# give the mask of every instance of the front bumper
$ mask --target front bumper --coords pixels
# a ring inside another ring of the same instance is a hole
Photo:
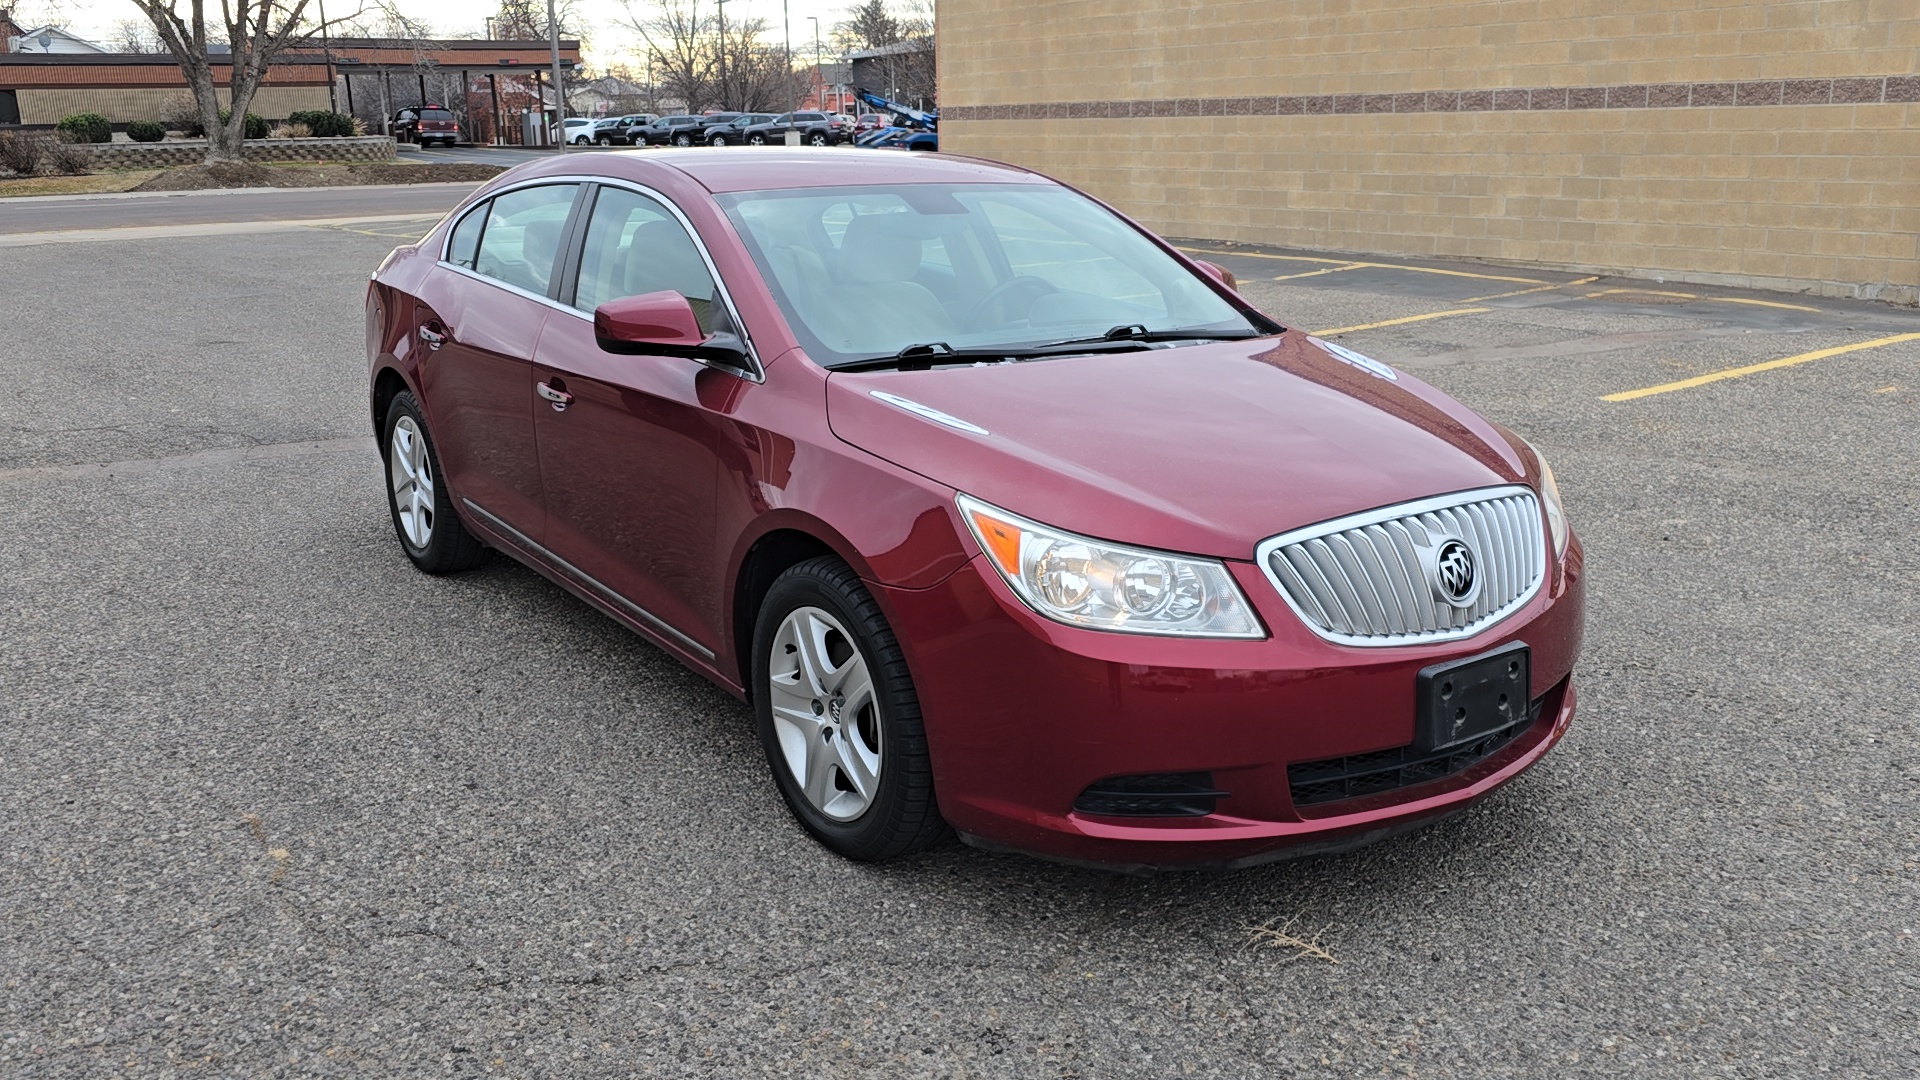
[[[1475,638],[1433,646],[1372,648],[1330,644],[1307,631],[1252,563],[1228,564],[1271,634],[1262,641],[1201,641],[1104,633],[1055,624],[1030,612],[979,557],[938,586],[921,590],[880,588],[912,668],[929,736],[942,815],[970,842],[1061,860],[1118,867],[1232,866],[1362,844],[1458,812],[1538,761],[1568,729],[1577,703],[1571,673],[1580,648],[1583,621],[1582,554],[1577,538],[1541,592],[1520,611]],[[1531,693],[1540,710],[1536,722],[1488,756],[1451,775],[1367,796],[1296,806],[1287,766],[1408,746],[1414,739],[1416,673],[1428,665],[1481,653],[1520,640],[1532,650]],[[1089,786],[1115,776],[1204,772],[1224,795],[1204,817],[1117,817],[1077,812],[1073,804]]]

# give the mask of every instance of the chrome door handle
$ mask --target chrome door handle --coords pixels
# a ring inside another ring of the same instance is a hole
[[[542,398],[552,403],[555,411],[564,411],[573,402],[573,395],[563,390],[557,389],[545,383],[538,383],[536,387],[536,393]]]
[[[437,350],[446,340],[445,335],[433,331],[425,326],[420,326],[417,336],[432,349]]]

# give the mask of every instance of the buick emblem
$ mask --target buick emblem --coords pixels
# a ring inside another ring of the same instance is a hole
[[[1456,607],[1469,607],[1478,595],[1480,583],[1473,552],[1464,542],[1458,539],[1448,539],[1437,549],[1433,571],[1433,582],[1438,598]]]

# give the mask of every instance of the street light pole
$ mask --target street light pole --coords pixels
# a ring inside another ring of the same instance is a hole
[[[556,11],[555,0],[547,0],[549,19],[549,32],[552,79],[555,97],[555,129],[556,141],[564,148],[567,144],[564,122],[566,115],[566,105],[561,71],[559,37],[559,25]]]
[[[794,88],[792,67],[791,30],[788,8],[788,0],[782,0],[785,64],[784,76],[787,91],[785,98],[790,104],[790,112],[798,108],[798,104],[793,97]]]
[[[814,25],[815,53],[815,77],[820,80],[820,87],[816,103],[824,112],[825,104],[825,79],[821,67],[821,43],[819,27],[819,18],[815,16],[808,16]]]
[[[719,103],[722,110],[727,108],[726,100],[728,83],[726,68],[726,45],[724,15],[724,5],[727,0],[715,0],[718,13],[719,39]]]

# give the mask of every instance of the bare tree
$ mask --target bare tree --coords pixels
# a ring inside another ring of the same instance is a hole
[[[845,18],[833,27],[836,41],[844,51],[857,51],[895,44],[903,39],[902,27],[884,0],[866,0],[846,10]]]
[[[636,11],[636,0],[624,0],[628,10],[627,26],[642,37],[649,48],[653,82],[663,97],[683,100],[687,111],[694,114],[709,108],[747,112],[779,112],[791,109],[804,92],[804,78],[791,69],[784,47],[769,40],[769,22],[760,18],[727,21],[723,27],[716,15],[708,15],[697,0],[647,0],[645,8]]]
[[[137,19],[120,19],[113,24],[107,44],[116,52],[135,54],[153,54],[167,52],[166,48],[150,22]]]
[[[644,9],[636,12],[633,0],[622,0],[628,14],[623,22],[649,45],[657,89],[667,97],[683,100],[688,113],[698,113],[714,100],[719,53],[711,43],[716,34],[716,19],[702,11],[699,0],[651,0]]]
[[[242,160],[246,113],[271,63],[286,48],[305,44],[321,28],[304,17],[309,0],[221,0],[216,16],[224,25],[226,42],[230,49],[229,97],[230,115],[225,125],[219,121],[220,102],[208,48],[216,41],[209,33],[207,0],[130,0],[152,24],[161,41],[179,65],[193,94],[208,140],[206,163]],[[358,11],[334,22],[359,16]]]

